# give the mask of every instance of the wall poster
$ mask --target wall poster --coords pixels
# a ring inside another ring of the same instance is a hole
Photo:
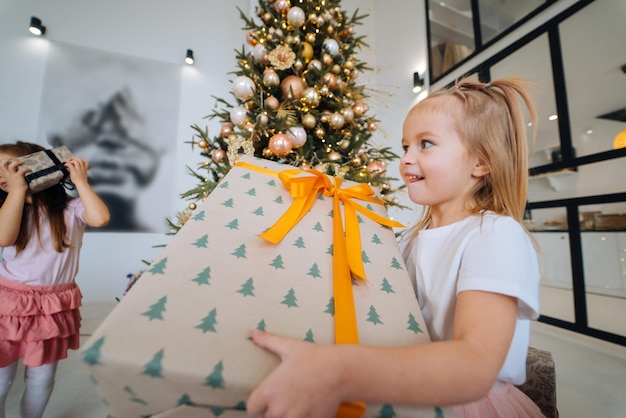
[[[66,145],[75,155],[88,161],[90,183],[111,209],[111,223],[100,231],[141,232],[167,232],[166,218],[171,218],[173,213],[172,191],[178,121],[181,79],[180,66],[167,63],[51,41],[45,72],[38,136],[51,147]]]

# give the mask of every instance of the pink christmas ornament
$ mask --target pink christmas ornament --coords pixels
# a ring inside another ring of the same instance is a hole
[[[302,78],[294,75],[289,75],[281,82],[281,86],[283,97],[286,97],[292,92],[294,98],[300,98],[303,92],[307,86]]]
[[[217,163],[218,163],[222,161],[226,155],[226,153],[223,149],[219,148],[216,148],[218,149],[214,149],[211,153],[211,159]]]
[[[286,156],[292,151],[293,145],[289,136],[283,133],[279,133],[274,135],[270,138],[268,146],[270,150],[274,155],[279,156]]]

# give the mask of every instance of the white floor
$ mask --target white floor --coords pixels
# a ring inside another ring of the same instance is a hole
[[[608,343],[541,323],[533,323],[530,345],[546,350],[551,351],[556,364],[558,409],[562,418],[588,418],[592,417],[613,418],[626,417],[626,354],[626,347]],[[79,352],[72,352],[68,358],[59,363],[55,389],[43,418],[106,418],[107,411],[87,373],[87,368],[83,365]],[[115,304],[88,304],[82,308],[83,324],[82,332],[87,335],[93,331]],[[7,403],[7,418],[18,418],[19,397],[23,388],[22,379],[17,378]],[[558,304],[558,300],[568,300],[563,295],[548,289],[542,296],[543,304],[547,304],[550,298],[557,298],[557,302],[551,304],[553,311]],[[622,326],[626,321],[620,315],[611,319]],[[563,309],[567,311],[568,307],[565,302]]]

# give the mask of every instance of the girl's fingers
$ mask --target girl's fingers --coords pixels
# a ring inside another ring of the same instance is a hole
[[[261,331],[257,329],[252,331],[251,335],[253,340],[255,344],[276,354],[280,357],[283,358],[284,355],[288,354],[288,349],[290,341],[289,339],[272,334]]]

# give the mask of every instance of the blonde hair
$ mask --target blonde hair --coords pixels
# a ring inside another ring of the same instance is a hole
[[[537,114],[534,99],[530,91],[534,84],[526,79],[515,77],[497,79],[489,83],[484,83],[472,80],[459,80],[455,86],[434,93],[416,105],[435,111],[448,113],[455,121],[457,132],[466,145],[470,154],[475,156],[490,170],[468,195],[465,204],[469,213],[476,214],[491,211],[497,214],[511,216],[521,223],[526,205],[528,181],[528,150],[526,128],[528,122],[532,123],[532,142],[536,137]],[[421,217],[415,227],[415,231],[422,229],[431,223],[430,207],[424,207]],[[522,102],[526,105],[530,119],[526,121]]]

